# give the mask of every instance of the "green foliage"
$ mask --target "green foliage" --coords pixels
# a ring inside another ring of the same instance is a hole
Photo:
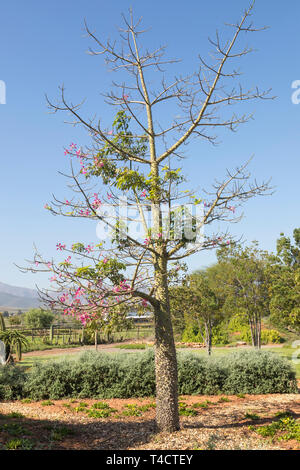
[[[179,415],[182,416],[192,417],[197,416],[198,413],[197,412],[193,407],[188,407],[187,404],[180,402],[179,403]]]
[[[78,360],[55,362],[46,362],[35,365],[26,375],[17,367],[2,367],[0,375],[0,397],[6,400],[27,397],[36,400],[53,400],[69,397],[104,398],[119,398],[155,396],[154,351],[147,351],[137,354],[131,353],[112,356],[99,353],[89,352],[83,354]],[[226,356],[212,357],[206,357],[191,353],[178,352],[178,365],[179,395],[238,394],[297,393],[297,387],[295,374],[289,362],[272,353],[257,351],[240,351]],[[101,403],[94,406],[94,410],[103,409]],[[86,410],[87,406],[79,405],[80,411]],[[226,396],[221,400],[226,402]]]
[[[21,398],[23,394],[23,391],[26,378],[27,377],[25,373],[21,368],[15,366],[9,365],[4,366],[0,366],[0,400],[4,401],[13,400]]]
[[[221,345],[225,345],[229,343],[229,337],[226,325],[224,322],[221,323],[212,328],[212,345],[216,345],[220,346]]]
[[[256,433],[264,437],[268,437],[275,438],[275,437],[279,440],[295,440],[300,442],[300,423],[290,416],[284,416],[277,421],[273,421],[271,424],[254,429]]]
[[[65,426],[56,426],[51,430],[50,439],[52,441],[61,441],[66,437],[74,434],[74,431],[71,429]]]
[[[108,398],[128,398],[134,396],[150,396],[155,394],[155,381],[153,352],[149,352],[137,354],[121,354],[116,356],[87,352],[81,356],[79,360],[75,361],[49,362],[35,365],[28,375],[25,391],[27,395],[35,399],[42,399],[47,398],[56,399],[65,397]]]
[[[55,315],[49,311],[44,310],[35,308],[36,309],[30,309],[24,316],[25,325],[29,328],[49,328],[53,322],[55,317]]]
[[[202,333],[200,328],[197,324],[193,323],[189,323],[186,327],[181,337],[181,341],[187,343],[204,343],[205,341],[204,335]],[[229,343],[228,333],[226,327],[226,325],[221,323],[212,328],[212,345],[225,345]]]
[[[251,421],[256,421],[260,420],[260,416],[254,413],[250,412],[246,412],[245,414],[245,418],[248,419],[253,420]]]
[[[5,444],[5,448],[8,450],[30,450],[34,447],[34,443],[31,440],[27,439],[23,438],[25,439],[14,439],[10,440]]]
[[[272,353],[261,351],[242,351],[235,352],[223,358],[223,367],[227,370],[226,379],[224,383],[224,392],[228,394],[247,393],[257,394],[278,393],[297,393],[297,386],[295,372],[287,360]]]
[[[0,331],[0,340],[1,340],[5,343],[6,349],[6,359],[7,361],[10,355],[13,350],[16,352],[16,357],[19,362],[22,358],[22,348],[28,346],[28,341],[26,337],[19,331],[17,330],[10,329],[8,330]]]
[[[183,333],[182,336],[181,340],[184,342],[189,343],[203,343],[204,339],[202,335],[199,327],[197,324],[193,323],[194,324],[188,324]]]

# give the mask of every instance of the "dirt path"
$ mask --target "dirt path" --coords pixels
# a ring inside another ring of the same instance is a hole
[[[35,351],[24,353],[23,354],[24,357],[31,356],[29,357],[37,356],[35,357],[44,356],[67,355],[87,351],[94,351],[96,347],[92,345],[90,346],[82,346],[71,348],[59,348],[51,349],[40,351]],[[118,347],[127,343],[133,344],[135,342],[130,340],[128,341],[119,343],[107,344],[102,344],[98,345],[98,351],[111,352],[136,352],[143,351],[143,349],[122,349]],[[200,348],[182,348],[182,350],[187,351],[196,351]],[[252,349],[252,346],[240,346],[239,349]],[[282,348],[283,344],[272,345],[272,349],[274,347]],[[270,344],[266,346],[262,346],[262,349],[266,348],[270,348]],[[139,342],[142,343],[142,341]]]
[[[216,396],[190,396],[180,397],[181,402],[191,407],[196,403],[204,404],[204,407],[193,407],[197,412],[195,417],[181,417],[181,430],[171,434],[155,434],[155,409],[145,406],[139,416],[125,416],[124,411],[128,414],[128,404],[139,406],[153,403],[154,399],[118,399],[104,400],[104,402],[115,410],[109,418],[90,418],[85,411],[75,411],[80,402],[72,400],[55,400],[52,405],[43,406],[41,402],[28,403],[16,402],[0,403],[0,415],[2,425],[0,431],[0,448],[7,446],[10,438],[9,430],[19,430],[18,438],[25,439],[26,444],[36,449],[95,449],[115,450],[126,449],[177,450],[232,449],[236,450],[255,449],[300,449],[300,443],[294,440],[286,441],[262,437],[254,431],[259,426],[269,424],[274,420],[276,413],[289,411],[295,419],[300,418],[300,406],[299,395],[262,395],[256,396],[246,395],[243,399],[233,396],[223,399]],[[86,409],[91,409],[96,400],[84,400]],[[259,417],[253,420],[250,416],[255,414]],[[7,416],[11,412],[16,413],[11,417]]]
[[[31,357],[48,356],[65,355],[74,354],[87,351],[95,351],[95,346],[82,346],[71,348],[59,348],[51,349],[40,351],[34,351],[21,354],[24,357]],[[118,346],[125,343],[122,343],[114,343],[114,345],[108,344],[104,344],[98,345],[98,351],[113,352],[127,352],[140,351],[136,350],[119,349]]]

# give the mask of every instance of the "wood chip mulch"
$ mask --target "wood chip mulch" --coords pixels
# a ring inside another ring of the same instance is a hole
[[[236,396],[226,397],[224,401],[217,396],[188,396],[180,397],[180,401],[189,407],[196,403],[203,403],[208,400],[207,408],[197,408],[197,417],[181,417],[181,430],[171,434],[156,434],[155,429],[155,409],[151,408],[140,416],[123,416],[125,405],[130,404],[142,405],[152,403],[154,399],[119,399],[103,400],[117,411],[109,418],[90,418],[82,411],[76,412],[74,408],[83,402],[90,407],[98,400],[54,400],[52,405],[44,406],[41,402],[23,403],[19,401],[0,403],[0,445],[4,446],[11,436],[5,434],[5,423],[19,422],[24,429],[22,436],[34,442],[34,449],[109,450],[133,449],[170,450],[187,450],[226,449],[230,450],[257,449],[300,449],[299,441],[279,441],[263,438],[248,428],[253,424],[258,425],[271,423],[276,413],[290,411],[297,420],[300,416],[300,404],[299,395],[289,395],[246,395],[244,399]],[[63,428],[70,430],[63,439],[53,439],[53,431]],[[245,417],[246,413],[258,414],[260,420],[255,422]],[[23,417],[8,417],[11,412],[21,413]]]

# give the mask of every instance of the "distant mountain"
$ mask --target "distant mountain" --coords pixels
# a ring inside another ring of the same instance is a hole
[[[13,286],[0,282],[0,306],[1,310],[5,310],[5,308],[22,309],[27,309],[32,308],[39,307],[39,301],[37,293],[35,290],[21,287]]]

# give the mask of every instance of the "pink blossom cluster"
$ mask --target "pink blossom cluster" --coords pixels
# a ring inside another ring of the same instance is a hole
[[[56,246],[57,250],[60,250],[61,251],[65,249],[66,247],[66,245],[64,244],[58,243]]]
[[[97,193],[94,193],[94,199],[92,203],[93,204],[91,204],[94,209],[98,209],[101,205],[101,200],[99,198]]]
[[[88,209],[84,209],[86,210],[81,209],[78,213],[78,215],[85,217],[89,217],[91,215],[91,211]]]
[[[104,166],[104,162],[100,159],[98,158],[100,157],[95,157],[94,159],[94,163],[96,167],[98,167],[102,168]]]

